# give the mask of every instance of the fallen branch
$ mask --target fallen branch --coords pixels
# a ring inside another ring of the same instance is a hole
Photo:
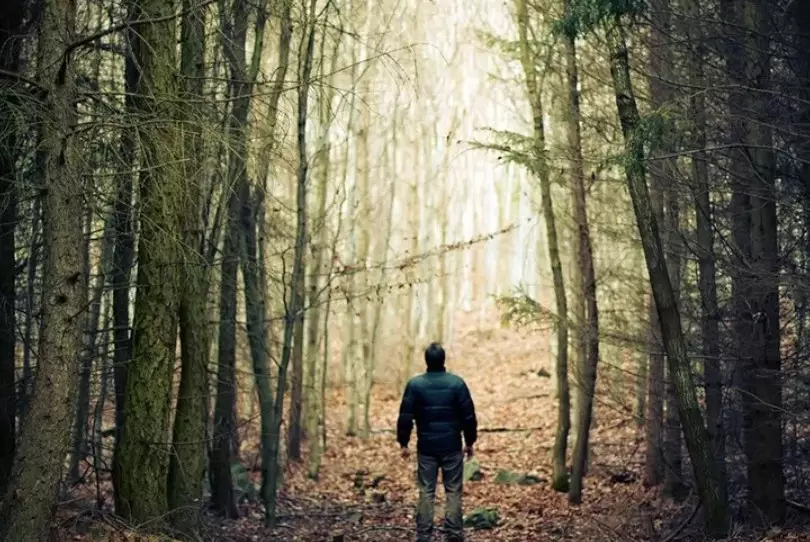
[[[805,505],[789,499],[786,499],[786,504],[790,507],[796,510],[806,514],[810,514],[810,506]]]

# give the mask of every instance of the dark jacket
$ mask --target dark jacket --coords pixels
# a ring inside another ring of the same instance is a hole
[[[407,383],[401,404],[397,425],[397,440],[401,446],[407,447],[415,420],[417,428],[417,450],[421,453],[432,455],[441,455],[461,451],[463,434],[466,445],[472,446],[477,438],[477,423],[474,405],[469,389],[463,379],[456,375],[442,370],[432,370],[412,378]]]

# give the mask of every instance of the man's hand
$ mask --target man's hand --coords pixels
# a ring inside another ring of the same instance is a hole
[[[410,452],[408,448],[406,447],[401,447],[401,454],[402,458],[407,460],[410,456]]]
[[[474,455],[474,449],[472,445],[469,445],[465,447],[465,454],[468,459],[473,457]]]

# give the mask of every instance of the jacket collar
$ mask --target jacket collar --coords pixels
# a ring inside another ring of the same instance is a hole
[[[437,368],[432,368],[428,367],[426,370],[427,373],[439,373],[446,372],[446,368],[445,367]]]

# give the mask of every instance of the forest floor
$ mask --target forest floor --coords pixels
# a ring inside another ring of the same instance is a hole
[[[702,540],[700,515],[694,496],[679,505],[658,498],[656,490],[643,488],[640,477],[645,449],[630,414],[615,402],[601,401],[597,403],[597,425],[591,432],[592,451],[590,472],[586,479],[582,506],[569,505],[566,494],[554,492],[550,486],[551,472],[550,452],[554,437],[557,413],[546,342],[541,335],[502,329],[468,332],[448,348],[448,369],[465,377],[475,400],[480,430],[476,453],[484,478],[464,484],[464,513],[483,508],[498,509],[499,525],[487,530],[465,529],[467,541],[642,541]],[[241,505],[242,518],[231,521],[211,519],[210,539],[226,541],[405,541],[414,540],[415,482],[415,456],[401,458],[394,432],[401,391],[388,384],[375,386],[371,415],[372,435],[367,439],[345,436],[346,403],[342,393],[330,393],[327,410],[327,446],[318,482],[306,478],[306,463],[289,464],[279,499],[279,526],[272,532],[262,526],[262,506],[248,501]],[[810,531],[787,530],[756,537],[737,535],[733,540],[810,540]],[[498,471],[535,475],[537,484],[529,485],[497,483]],[[71,527],[69,507],[62,507],[64,539],[89,540]],[[443,513],[443,490],[437,490],[437,524]],[[106,539],[138,540],[121,532]]]

